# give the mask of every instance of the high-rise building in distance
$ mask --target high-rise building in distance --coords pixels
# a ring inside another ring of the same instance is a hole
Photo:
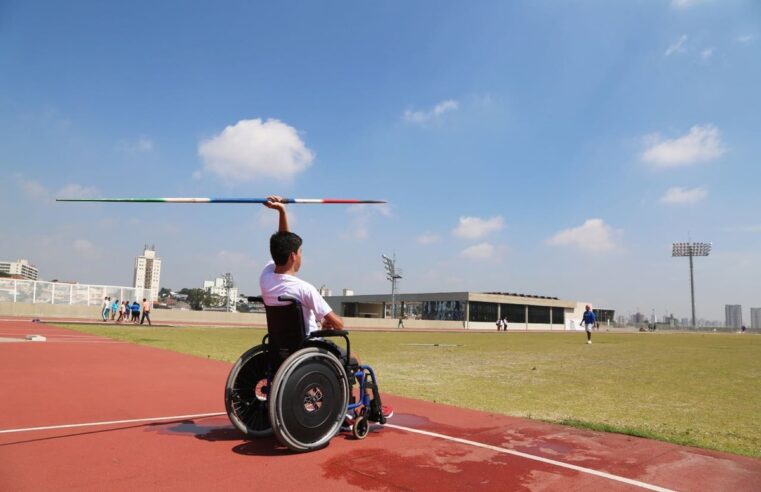
[[[751,328],[757,329],[761,329],[761,307],[759,308],[750,308]]]
[[[725,307],[725,326],[739,329],[742,325],[742,305],[731,305],[727,304]]]
[[[150,295],[146,292],[143,296],[152,301],[157,301],[160,284],[161,260],[156,256],[155,247],[146,245],[142,256],[135,257],[134,280],[134,287],[150,291]]]

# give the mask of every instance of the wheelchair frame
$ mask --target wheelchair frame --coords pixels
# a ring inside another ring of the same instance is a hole
[[[281,295],[278,300],[290,303],[282,306],[265,306],[268,332],[263,338],[261,344],[251,348],[240,357],[229,374],[225,391],[225,404],[230,421],[248,437],[262,437],[274,434],[278,440],[292,450],[301,452],[323,448],[340,431],[347,413],[353,416],[351,430],[355,438],[362,439],[369,433],[370,421],[385,424],[375,373],[371,366],[358,364],[351,357],[350,341],[346,330],[322,330],[308,333],[305,327],[302,308],[298,300]],[[322,338],[343,337],[347,346],[345,358],[337,345]],[[356,402],[351,394],[355,379],[359,386],[359,398]],[[248,299],[262,301],[260,297]]]

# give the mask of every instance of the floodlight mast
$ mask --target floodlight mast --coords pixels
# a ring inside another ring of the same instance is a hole
[[[689,257],[690,275],[691,300],[692,316],[692,327],[696,328],[694,285],[693,264],[693,256],[709,256],[712,247],[712,243],[681,242],[672,244],[672,257]]]
[[[396,268],[396,259],[394,253],[393,259],[384,254],[381,254],[386,271],[386,278],[392,283],[392,318],[396,319],[396,306],[395,301],[396,281],[402,279],[401,270]]]

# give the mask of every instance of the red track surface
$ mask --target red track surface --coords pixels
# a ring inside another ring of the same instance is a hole
[[[273,489],[354,490],[635,490],[642,487],[589,473],[595,470],[660,487],[678,490],[761,490],[761,461],[753,459],[618,435],[591,432],[439,405],[388,395],[383,397],[397,409],[389,427],[374,430],[363,442],[342,434],[333,439],[328,449],[306,454],[291,454],[272,438],[244,441],[224,416],[14,432],[3,431],[37,427],[223,412],[223,388],[230,364],[99,338],[36,323],[0,321],[0,338],[19,338],[32,333],[48,336],[48,342],[0,343],[0,490],[130,490],[161,489],[194,490]],[[531,457],[545,458],[590,470],[572,470]],[[412,431],[426,431],[451,438],[424,436]],[[514,456],[513,450],[533,457]]]

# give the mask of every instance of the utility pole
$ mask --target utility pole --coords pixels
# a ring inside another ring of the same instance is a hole
[[[392,318],[396,319],[396,305],[395,301],[396,285],[398,280],[402,279],[401,270],[397,269],[395,254],[393,255],[393,259],[382,253],[383,262],[387,273],[386,278],[392,283]]]

